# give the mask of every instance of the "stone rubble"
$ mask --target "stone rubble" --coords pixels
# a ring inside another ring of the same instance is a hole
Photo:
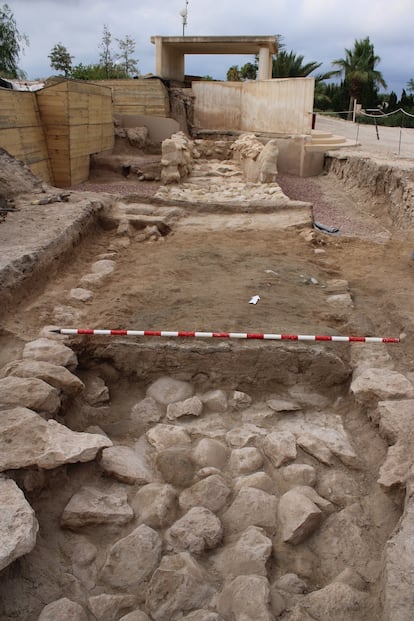
[[[368,585],[382,583],[385,610],[411,610],[411,589],[403,577],[414,573],[407,544],[412,534],[412,450],[413,386],[404,376],[392,371],[388,383],[379,382],[371,366],[378,353],[358,353],[352,352],[353,376],[348,397],[361,407],[390,448],[379,470],[378,483],[388,494],[407,489],[404,514],[384,549],[384,568],[372,555],[372,543],[365,531],[369,513],[359,497],[365,458],[352,442],[335,405],[321,395],[306,393],[298,385],[278,396],[273,394],[259,404],[247,391],[215,389],[199,391],[194,383],[165,375],[149,383],[141,399],[131,404],[131,417],[122,423],[125,434],[112,440],[107,426],[78,432],[15,402],[11,408],[7,391],[0,394],[0,490],[5,509],[0,512],[0,567],[4,568],[22,556],[37,552],[37,518],[10,473],[27,491],[44,487],[48,478],[41,473],[82,462],[95,471],[90,481],[83,475],[62,505],[60,516],[60,547],[71,561],[60,577],[62,599],[55,598],[37,612],[41,621],[54,618],[83,621],[92,613],[98,620],[173,621],[179,618],[194,621],[273,621],[279,617],[299,621],[307,619],[361,621],[369,616],[374,596]],[[76,375],[74,352],[64,343],[41,336],[40,346],[27,344],[23,360],[10,363],[1,370],[1,382],[37,380],[55,392],[59,403],[42,414],[57,416],[66,399],[91,410],[110,412],[111,392],[102,376],[92,369]],[[17,395],[26,399],[23,389]]]

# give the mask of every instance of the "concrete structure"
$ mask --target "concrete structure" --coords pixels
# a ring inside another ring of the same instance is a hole
[[[277,40],[275,36],[231,36],[175,37],[151,36],[151,42],[156,45],[155,54],[155,73],[159,78],[184,82],[185,66],[184,58],[186,54],[247,54],[258,55],[259,59],[258,80],[266,80],[272,78],[272,55],[277,54]]]
[[[310,134],[312,127],[312,119],[314,88],[314,78],[296,78],[294,79],[275,79],[263,81],[224,82],[206,81],[197,81],[192,83],[192,90],[194,97],[194,125],[198,128],[209,130],[228,130],[248,132],[265,132],[279,134]]]

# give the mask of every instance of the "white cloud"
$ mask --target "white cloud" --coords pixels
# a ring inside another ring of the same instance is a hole
[[[329,69],[332,59],[343,57],[345,48],[352,48],[355,40],[369,36],[377,54],[382,58],[379,68],[390,87],[398,93],[414,75],[413,46],[414,16],[411,0],[377,0],[369,3],[358,0],[289,0],[258,0],[247,2],[228,0],[213,3],[209,0],[189,0],[186,34],[190,36],[213,35],[264,35],[281,34],[287,49],[303,55],[306,62],[315,61],[322,62],[325,70]],[[8,4],[15,17],[19,31],[28,35],[31,44],[21,59],[20,65],[30,78],[43,77],[51,74],[48,55],[55,44],[61,42],[74,57],[74,64],[98,62],[104,23],[115,39],[130,35],[136,43],[136,55],[142,74],[155,71],[154,47],[150,41],[151,34],[178,36],[182,34],[182,22],[179,12],[186,5],[184,0],[79,0],[8,0]],[[243,65],[250,57],[196,56],[185,59],[188,73],[224,78],[228,67],[234,64]]]

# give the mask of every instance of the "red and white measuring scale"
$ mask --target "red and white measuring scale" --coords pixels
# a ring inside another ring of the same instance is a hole
[[[189,331],[171,331],[108,329],[83,329],[62,328],[51,330],[51,332],[67,335],[106,336],[166,337],[205,338],[240,339],[265,340],[292,341],[329,342],[387,343],[400,343],[400,338],[396,337],[345,336],[335,335],[311,335],[289,334],[259,333],[231,332],[211,332]]]

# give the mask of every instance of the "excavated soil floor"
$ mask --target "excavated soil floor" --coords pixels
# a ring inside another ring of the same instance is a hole
[[[412,232],[394,230],[387,214],[387,197],[374,202],[361,192],[349,190],[331,174],[307,180],[281,175],[277,181],[290,198],[313,203],[315,220],[340,230],[335,235],[302,226],[283,229],[267,225],[257,229],[253,218],[242,227],[233,225],[231,215],[223,215],[223,227],[210,226],[216,214],[203,214],[199,229],[186,225],[185,218],[171,223],[168,235],[145,238],[136,229],[123,236],[97,217],[72,248],[67,248],[63,260],[57,259],[9,303],[1,318],[0,365],[20,357],[25,343],[37,337],[44,326],[91,328],[218,331],[395,336],[404,335],[400,345],[378,345],[391,356],[395,369],[409,377],[413,375],[412,281],[414,276]],[[189,417],[173,423],[189,430],[194,445],[204,436],[224,442],[227,433],[248,423],[258,425],[267,433],[329,419],[341,421],[361,464],[355,469],[336,457],[332,466],[323,465],[303,450],[294,462],[314,467],[317,492],[332,503],[322,527],[297,547],[281,542],[277,528],[267,530],[274,549],[266,570],[271,586],[286,573],[296,573],[304,582],[305,594],[323,588],[348,567],[362,579],[365,599],[347,616],[327,616],[312,602],[305,607],[309,619],[352,619],[366,621],[381,618],[380,580],[382,551],[401,513],[400,499],[385,494],[376,483],[387,445],[348,393],[352,358],[363,344],[287,344],[178,340],[75,337],[68,341],[79,355],[78,375],[85,380],[92,374],[104,380],[109,389],[109,401],[94,408],[75,401],[59,419],[77,431],[98,424],[114,443],[134,446],[155,423],[138,426],[130,420],[131,408],[145,397],[148,387],[160,376],[166,375],[188,381],[198,395],[217,388],[229,395],[235,390],[248,394],[252,400],[246,412],[231,410],[197,425]],[[108,547],[136,527],[137,521],[122,528],[96,527],[73,532],[59,527],[60,516],[68,500],[83,484],[104,485],[99,466],[95,462],[64,467],[48,473],[42,487],[26,493],[41,525],[36,549],[3,572],[0,588],[0,619],[36,620],[43,606],[63,596],[83,603],[89,619],[119,619],[130,610],[152,611],[146,597],[147,582],[135,594],[135,604],[125,604],[125,611],[93,617],[87,599],[108,592],[126,595],[122,589],[105,587],[99,576]],[[108,172],[76,189],[94,200],[113,194],[113,201],[149,204],[157,183],[135,183]],[[115,260],[115,271],[87,302],[76,300],[71,294],[94,262],[103,259]],[[275,618],[290,619],[289,612],[300,600],[298,593],[283,596],[273,589],[272,611]],[[219,593],[224,579],[212,550],[198,557]],[[71,549],[86,543],[96,548],[94,564],[79,569]],[[32,235],[47,234],[48,218],[38,219],[27,198],[17,206],[32,217]],[[0,239],[19,239],[18,214],[10,213],[0,225]],[[299,406],[299,418],[292,414],[269,410],[269,403],[282,398]],[[221,471],[232,493],[218,516],[225,514],[235,497],[235,473],[228,464]],[[339,281],[344,281],[353,305],[328,299]],[[263,467],[283,494],[287,485],[265,459]],[[319,360],[313,372],[302,359],[309,352]],[[71,209],[71,202],[48,205],[41,211]],[[329,374],[343,364],[346,370],[336,383]],[[131,500],[141,486],[126,486]],[[235,539],[230,525],[223,544]],[[172,615],[147,617],[180,619],[180,611]],[[261,297],[256,305],[248,303],[254,294]]]

